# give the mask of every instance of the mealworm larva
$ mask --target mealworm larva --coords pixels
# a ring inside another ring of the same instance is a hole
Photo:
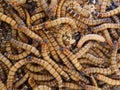
[[[104,37],[97,34],[90,34],[83,36],[78,42],[77,47],[80,48],[81,48],[84,43],[89,40],[94,40],[102,42],[105,42],[105,38]]]
[[[82,67],[80,63],[78,61],[75,55],[67,49],[65,48],[64,48],[59,49],[63,52],[61,53],[64,53],[70,60],[74,66],[75,66],[78,71],[81,71]]]
[[[101,13],[98,14],[98,17],[103,17],[101,18],[105,17],[109,17],[120,13],[120,6],[118,6],[118,7],[114,9],[107,12]]]
[[[89,85],[85,85],[85,90],[103,90],[101,88],[94,86]]]
[[[18,7],[14,7],[14,8],[19,14],[22,19],[25,20],[25,18],[26,18],[24,9],[20,6],[16,6]]]
[[[11,25],[12,27],[17,28],[17,24],[16,21],[15,21],[11,18],[4,14],[0,12],[0,20],[1,20]]]
[[[90,61],[90,60],[83,58],[84,59],[78,58],[79,61],[82,65],[85,64],[97,66],[99,66],[93,62]]]
[[[106,56],[110,56],[108,55],[109,51],[108,49],[96,42],[95,42],[93,46],[94,47],[100,49]]]
[[[120,24],[108,23],[107,23],[94,27],[93,28],[93,32],[96,33],[100,31],[102,31],[108,28],[116,29],[120,29]]]
[[[89,51],[90,49],[94,44],[95,43],[90,42],[86,44],[76,53],[75,52],[75,57],[78,58],[82,57],[85,53]]]
[[[118,80],[112,79],[103,75],[99,74],[95,74],[94,77],[101,81],[102,81],[110,85],[120,85],[120,80]]]
[[[57,34],[56,39],[60,46],[66,47],[65,46],[65,45],[63,41],[63,35],[66,33],[63,31],[68,31],[66,30],[70,31],[72,29],[68,26],[70,25],[66,25],[62,27],[61,30],[59,30]]]
[[[58,4],[57,14],[57,18],[60,18],[61,14],[60,16],[61,12],[61,9],[65,1],[66,0],[60,0]]]
[[[119,17],[115,15],[111,17],[113,18],[112,19],[115,21],[113,22],[120,23]]]
[[[9,59],[8,59],[3,55],[0,53],[0,61],[2,61],[2,63],[3,63],[10,69],[12,65],[12,64]]]
[[[92,48],[93,51],[94,49],[94,53],[95,51],[97,55],[101,58],[105,59],[105,61],[109,59],[103,54],[105,53],[102,53],[99,49],[95,48]]]
[[[103,0],[101,7],[100,12],[104,13],[106,11],[106,7],[108,2],[108,0]]]
[[[68,73],[73,80],[78,81],[82,81],[88,84],[89,82],[90,81],[86,79],[86,78],[79,74],[80,73],[75,70],[73,70],[61,65],[60,67],[66,72]]]
[[[107,29],[103,31],[103,33],[106,39],[106,42],[111,46],[113,46],[112,40],[109,33]],[[101,6],[101,11],[99,12],[104,13],[106,11],[106,7],[109,0],[103,0],[103,2]]]
[[[52,90],[52,88],[46,85],[38,85],[38,86],[33,89],[35,90]]]
[[[112,37],[118,40],[119,36],[115,29],[110,29],[110,34],[111,32]]]
[[[11,5],[15,7],[18,6],[22,5],[26,3],[26,0],[18,0],[20,1],[16,0],[7,0]]]
[[[0,80],[0,90],[7,90],[7,89],[4,83]]]
[[[80,85],[70,82],[65,82],[63,83],[65,88],[68,88],[68,90],[82,90],[82,87]]]
[[[51,65],[44,60],[40,60],[41,61],[39,63],[38,60],[39,62],[39,59],[34,57],[33,58],[32,57],[33,61],[37,63],[37,61],[41,66],[42,66],[52,74],[55,79],[56,77],[56,79],[58,82],[59,87],[58,85],[59,88],[63,87],[62,81],[63,83],[63,81],[61,77]]]
[[[4,69],[1,65],[0,67],[0,79],[4,82],[6,81],[6,77],[5,74]]]
[[[61,77],[60,76],[50,64],[45,61],[41,59],[36,58],[31,56],[30,56],[26,59],[24,59],[19,61],[15,64],[13,65],[15,66],[12,66],[9,72],[7,82],[7,87],[8,89],[12,89],[13,87],[14,76],[16,71],[22,66],[28,63],[35,63],[42,66],[52,74],[56,79],[58,81],[59,87],[60,89],[63,85],[62,82],[63,82]]]
[[[43,59],[44,59],[49,63],[50,63],[52,67],[53,65],[53,67],[57,72],[68,80],[69,80],[69,78],[68,74],[63,71],[56,63],[57,62],[55,62],[48,56],[47,49],[47,43],[46,42],[42,42],[41,48],[42,47],[41,53],[43,57]]]
[[[12,54],[12,50],[11,45],[9,41],[7,41],[6,44],[6,49],[7,53]]]
[[[23,25],[19,24],[21,25],[18,25],[18,30],[19,30],[24,33],[28,36],[32,38],[33,39],[40,39],[38,40],[42,41],[42,38],[33,32]]]
[[[91,73],[90,77],[94,86],[98,87],[97,81],[95,79]]]
[[[49,81],[55,78],[49,74],[42,74],[44,75],[38,74],[30,73],[30,78],[31,76],[34,80],[41,81]]]
[[[60,58],[68,68],[73,69],[74,69],[73,65],[71,63],[68,59],[60,50],[60,48],[58,44],[54,38],[50,33],[46,33],[46,35],[55,49]]]
[[[97,20],[85,18],[81,17],[79,13],[73,10],[72,8],[68,7],[67,8],[68,13],[69,13],[75,18],[79,21],[83,23],[91,26],[96,25],[103,24],[101,23],[106,23],[112,21],[108,18],[98,19]]]
[[[43,81],[36,81],[37,84],[42,85],[46,85],[52,87],[57,87],[58,85],[57,81],[55,79],[47,82]]]
[[[40,57],[40,54],[38,50],[34,47],[25,43],[18,41],[14,39],[11,39],[10,42],[15,45],[16,45],[21,48],[22,48],[31,52],[37,56]]]
[[[48,48],[50,52],[51,55],[56,62],[60,61],[60,60],[56,51],[54,47],[53,46],[53,45],[48,38],[47,36],[46,38],[45,32],[41,30],[39,32],[40,35],[43,39],[49,41],[47,42],[48,44]]]
[[[106,42],[111,46],[113,46],[112,38],[111,37],[107,29],[103,31],[104,37],[105,35]]]
[[[29,84],[32,88],[34,90],[35,87],[37,87],[37,85],[35,81],[32,77],[29,77],[28,82]]]
[[[38,30],[44,28],[49,28],[54,26],[59,25],[63,23],[69,24],[73,30],[73,31],[77,29],[77,27],[75,23],[72,19],[67,17],[62,17],[64,18],[60,18],[50,21],[48,21],[44,23],[33,26],[30,27],[30,29],[36,31],[34,30]]]
[[[91,54],[88,53],[84,55],[81,57],[86,58],[92,62],[94,62],[96,64],[103,64],[105,62],[104,59],[100,58],[98,58],[94,56]]]
[[[88,18],[90,15],[88,11],[81,7],[77,5],[76,5],[72,8],[79,12],[82,16]]]
[[[98,73],[105,75],[111,75],[113,73],[110,68],[100,68],[94,67],[92,68],[87,68],[83,71],[87,74]]]
[[[40,7],[39,7],[35,8],[35,9],[32,14],[36,14],[41,12],[42,11],[44,10]]]
[[[45,12],[50,19],[51,17],[51,16],[49,12],[48,13],[49,9],[48,11],[49,7],[46,1],[44,0],[40,0],[40,3],[41,7]]]
[[[38,66],[31,64],[27,64],[26,67],[29,71],[34,72],[41,72],[44,68],[40,66]]]
[[[42,12],[41,14],[41,12],[36,14],[32,16],[31,17],[31,24],[37,20],[42,18],[45,17],[45,13]]]
[[[31,21],[29,20],[31,20],[30,15],[27,9],[25,9],[26,18],[26,22],[27,26],[30,26],[31,25]]]
[[[28,43],[28,39],[22,32],[18,31],[18,35],[21,41],[26,42],[24,43]]]
[[[47,11],[50,12],[48,13],[52,15],[50,15],[52,20],[53,19],[54,19],[56,14],[58,1],[56,0],[51,0],[51,2]]]
[[[25,51],[21,53],[16,55],[11,54],[7,53],[4,54],[10,59],[13,60],[19,60],[24,58],[28,56],[31,52],[27,51]]]
[[[28,36],[34,39],[37,38],[40,40],[42,39],[36,34],[30,30],[26,27],[22,25],[18,25],[16,21],[6,15],[5,15],[2,13],[0,13],[0,20],[1,20],[9,24],[16,29],[20,30],[21,31],[27,35]]]
[[[119,69],[117,65],[117,59],[116,61],[117,57],[116,59],[117,56],[118,44],[119,43],[115,42],[114,45],[111,55],[111,70],[117,74],[118,75],[120,75],[120,73]]]
[[[29,75],[27,72],[21,79],[14,84],[14,88],[17,88],[21,85],[28,79]]]

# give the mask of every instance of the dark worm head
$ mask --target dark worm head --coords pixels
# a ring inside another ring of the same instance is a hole
[[[27,60],[32,60],[33,58],[33,56],[29,56],[28,55]]]

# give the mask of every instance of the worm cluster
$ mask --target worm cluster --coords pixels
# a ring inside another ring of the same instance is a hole
[[[0,90],[120,90],[120,55],[119,51],[120,43],[120,0],[0,0]]]

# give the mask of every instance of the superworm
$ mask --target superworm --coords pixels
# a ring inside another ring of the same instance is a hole
[[[8,58],[12,60],[16,60],[16,61],[24,58],[28,56],[26,55],[28,55],[32,52],[28,51],[25,51],[21,53],[16,55],[11,54],[7,53],[4,54],[8,57]]]
[[[106,39],[107,43],[111,46],[113,46],[112,40],[109,33],[107,29],[103,31],[103,33]],[[104,13],[106,10],[107,2],[110,0],[103,0],[103,2],[101,6],[101,11],[99,12]]]
[[[102,31],[108,28],[115,29],[120,29],[120,24],[108,23],[104,23],[106,24],[102,24],[98,26],[94,27],[93,28],[93,32],[96,33],[100,31]]]
[[[85,90],[101,90],[103,89],[93,86],[89,85],[85,85]]]
[[[44,10],[40,7],[37,8],[36,7],[32,14],[36,14],[41,12],[42,11]]]
[[[103,17],[101,18],[105,17],[109,17],[117,14],[120,13],[120,6],[118,6],[118,7],[110,11],[104,13],[100,13],[99,12],[98,17]]]
[[[35,90],[52,90],[52,88],[46,85],[38,85],[38,86],[33,89]]]
[[[14,8],[19,14],[22,19],[25,20],[26,16],[25,17],[25,12],[21,6],[16,6],[18,7],[14,7]]]
[[[29,71],[34,72],[40,72],[45,69],[41,66],[37,66],[32,64],[27,64],[26,67]]]
[[[82,66],[81,65],[78,61],[75,55],[69,51],[69,50],[65,48],[61,48],[62,53],[63,53],[69,58],[72,63],[76,68],[79,72],[80,71],[82,70]]]
[[[3,55],[0,53],[0,61],[2,61],[2,63],[3,63],[10,69],[12,65],[12,64],[9,59],[8,59]]]
[[[60,48],[58,44],[55,40],[53,36],[49,33],[46,33],[47,36],[50,41],[55,49],[57,53],[66,66],[71,69],[75,69],[74,68],[70,61],[68,61],[68,59],[60,50]]]
[[[27,9],[25,9],[26,21],[27,26],[30,26],[31,25],[30,16],[30,15]]]
[[[97,43],[94,43],[93,47],[100,49],[107,57],[108,55],[107,54],[109,53],[109,49],[108,49],[101,45]]]
[[[60,0],[60,2],[58,4],[57,14],[57,18],[60,18],[61,17],[60,13],[61,15],[61,9],[65,1],[66,0]]]
[[[101,81],[102,81],[110,85],[120,85],[120,80],[118,80],[112,79],[103,75],[99,74],[95,74],[94,77]]]
[[[40,30],[39,33],[41,37],[45,40],[47,40],[48,45],[48,49],[49,49],[51,55],[56,62],[59,62],[60,60],[56,51],[53,45],[48,38],[47,36],[46,38],[46,35],[44,31]]]
[[[86,78],[79,74],[79,72],[75,70],[73,70],[61,65],[60,67],[65,71],[68,73],[69,73],[70,76],[73,80],[78,81],[79,81],[79,80],[84,82],[88,84],[89,82],[90,81],[86,79]]]
[[[32,77],[29,77],[28,82],[29,84],[32,88],[33,90],[36,86],[37,88],[37,85],[35,81]]]
[[[98,87],[97,81],[95,79],[91,73],[90,77],[94,86]]]
[[[34,63],[38,64],[42,66],[47,70],[57,79],[59,85],[59,89],[60,88],[63,86],[61,77],[60,76],[55,70],[54,67],[53,69],[51,65],[48,65],[50,64],[43,60],[40,60],[37,58],[29,56],[27,59],[25,59],[21,60],[14,65],[10,70],[8,76],[7,83],[7,87],[8,89],[12,89],[13,87],[13,81],[15,73],[20,67],[28,63]],[[46,68],[46,66],[47,66],[47,67]]]
[[[118,75],[120,75],[120,73],[119,69],[117,65],[117,61],[116,58],[117,60],[116,55],[117,57],[118,44],[119,43],[115,42],[114,45],[111,55],[111,59],[110,57],[111,61],[111,68],[113,72],[114,72]]]
[[[30,73],[30,78],[31,76],[34,80],[41,81],[49,81],[53,79],[55,78],[49,74],[45,74],[41,75],[43,74],[38,74]]]
[[[90,26],[97,25],[104,23],[110,22],[111,20],[109,18],[99,19],[96,20],[92,19],[83,18],[82,16],[82,19],[79,13],[74,11],[73,9],[69,7],[70,8],[67,8],[68,13],[69,13],[79,21]]]
[[[21,85],[28,79],[29,75],[27,72],[20,80],[15,83],[14,88],[17,88]]]
[[[101,42],[105,42],[105,38],[102,36],[95,34],[90,34],[83,36],[78,42],[77,47],[80,48],[81,48],[83,44],[87,41],[91,40],[95,40]]]
[[[77,58],[81,58],[85,53],[89,51],[94,44],[95,43],[90,42],[86,44],[76,53],[75,54],[76,59]]]
[[[64,72],[52,59],[48,56],[47,51],[47,43],[45,42],[43,42],[41,46],[43,49],[42,48],[41,53],[43,57],[43,59],[44,59],[54,67],[54,68],[57,72],[68,80],[69,80],[69,75],[68,77],[67,73]]]
[[[51,0],[51,2],[48,9],[49,14],[52,14],[50,15],[52,20],[53,19],[54,19],[56,14],[58,3],[58,1],[56,0]]]
[[[38,38],[41,42],[41,38],[36,34],[30,30],[26,27],[22,25],[18,25],[16,21],[11,18],[7,16],[2,13],[0,13],[0,20],[1,20],[9,24],[16,29],[20,30],[21,31],[30,37],[36,39],[34,38]]]
[[[59,25],[63,23],[69,24],[73,30],[73,31],[77,29],[77,27],[74,21],[70,18],[66,17],[61,17],[63,18],[59,18],[51,21],[48,21],[44,23],[33,26],[30,27],[30,29],[34,31],[37,30],[44,28],[46,28],[46,29],[54,26]]]
[[[92,62],[94,62],[96,64],[103,64],[105,62],[104,59],[95,57],[95,56],[89,53],[86,54],[81,57],[86,58]]]
[[[13,45],[13,43],[18,46],[22,48],[31,52],[37,56],[40,57],[40,54],[38,50],[34,47],[25,43],[17,41],[18,40],[12,39],[10,41]]]
[[[70,82],[65,82],[63,83],[65,88],[68,88],[68,90],[82,90],[82,87],[80,85]]]
[[[32,16],[31,17],[31,22],[30,20],[31,24],[34,24],[32,23],[39,19],[45,17],[45,13],[41,12],[36,14]]]
[[[51,87],[55,87],[53,86],[57,87],[58,85],[58,84],[55,79],[47,82],[43,81],[44,82],[40,81],[36,81],[37,84],[42,85],[46,85]]]
[[[1,75],[0,79],[4,82],[5,82],[6,78],[4,70],[2,66],[0,66],[0,77]]]
[[[10,4],[15,7],[26,3],[26,0],[18,0],[20,1],[12,0],[7,0],[5,1],[9,1]]]
[[[105,61],[109,59],[104,55],[104,53],[100,51],[100,50],[96,48],[93,48],[91,49],[95,51],[93,52],[97,52],[96,53],[99,57],[104,59]]]
[[[100,68],[94,67],[92,68],[87,68],[84,70],[86,74],[97,73],[105,75],[111,75],[113,73],[111,69],[109,68]]]

